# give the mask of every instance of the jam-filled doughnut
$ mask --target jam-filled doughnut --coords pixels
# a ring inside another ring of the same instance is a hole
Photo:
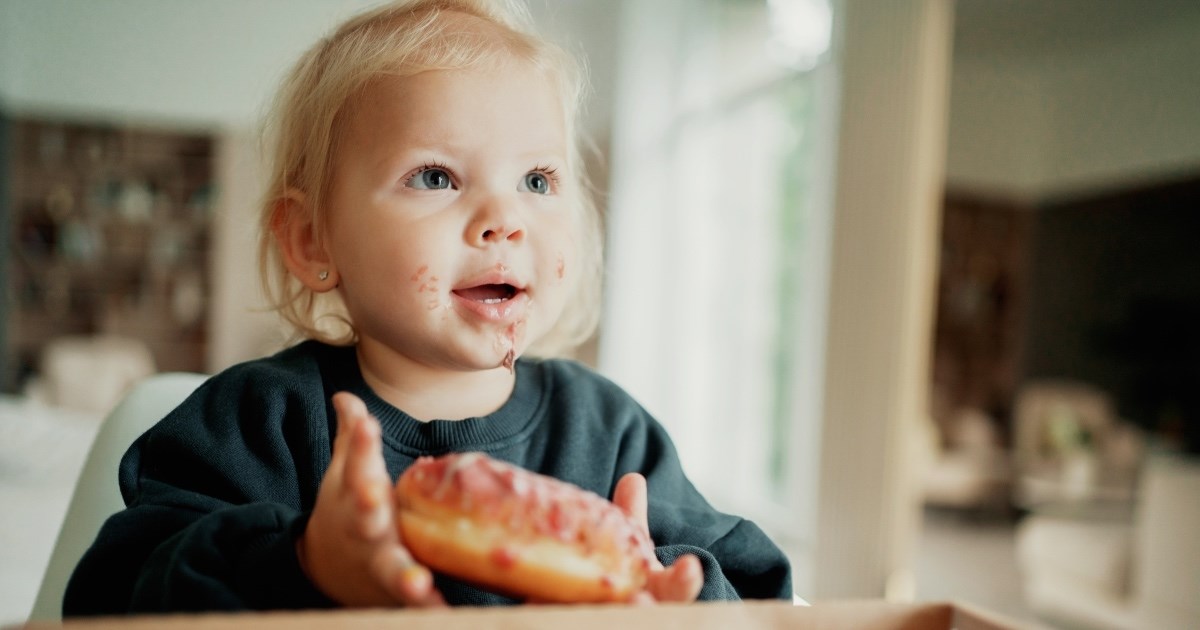
[[[531,600],[562,603],[623,601],[642,588],[654,559],[654,548],[647,534],[613,503],[595,494],[568,483],[489,458],[481,453],[465,453],[421,458],[402,474],[396,485],[400,536],[414,557],[425,566],[496,591]]]

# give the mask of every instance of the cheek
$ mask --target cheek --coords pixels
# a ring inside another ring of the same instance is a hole
[[[368,233],[343,236],[339,241],[339,267],[343,274],[346,289],[356,294],[359,301],[368,300],[390,309],[402,308],[407,311],[413,309],[414,305],[428,306],[445,286],[445,279],[437,275],[437,261],[428,256],[428,252],[414,251],[411,243],[380,237],[377,230],[373,240]]]
[[[423,294],[427,293],[437,295],[439,287],[439,280],[438,276],[429,274],[429,264],[421,264],[413,273],[409,279],[412,288],[419,294]]]
[[[556,250],[551,262],[551,281],[554,286],[554,308],[556,313],[555,318],[561,315],[561,309],[565,309],[573,301],[578,298],[582,284],[588,281],[585,279],[587,266],[580,252],[576,251],[576,244],[573,242]]]
[[[428,310],[434,310],[445,305],[441,296],[441,281],[439,277],[430,273],[428,264],[420,264],[408,279],[410,287],[419,301],[423,302]]]
[[[552,259],[552,278],[559,284],[571,285],[578,280],[583,267],[583,259],[585,255],[582,245],[585,240],[580,237],[580,227],[576,225],[566,225],[562,231],[562,236],[556,240],[557,248]]]

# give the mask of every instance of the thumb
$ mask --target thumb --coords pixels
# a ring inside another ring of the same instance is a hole
[[[615,487],[612,501],[619,508],[627,514],[634,522],[640,528],[648,535],[647,482],[640,473],[632,472],[626,474],[620,478]]]

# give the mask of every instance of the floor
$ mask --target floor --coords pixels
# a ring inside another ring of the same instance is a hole
[[[953,600],[966,602],[1024,623],[1039,623],[1023,601],[1020,586],[1020,578],[1015,559],[1014,526],[1010,519],[966,515],[954,513],[926,511],[919,543],[915,570],[917,598],[923,601]]]

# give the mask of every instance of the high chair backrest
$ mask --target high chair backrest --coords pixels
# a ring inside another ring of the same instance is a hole
[[[138,383],[105,418],[83,466],[55,544],[31,614],[30,620],[57,620],[61,618],[61,608],[67,582],[76,564],[93,541],[101,526],[108,517],[125,507],[117,483],[118,466],[121,458],[130,445],[144,432],[177,406],[206,379],[205,375],[190,373],[164,373],[152,376]]]

